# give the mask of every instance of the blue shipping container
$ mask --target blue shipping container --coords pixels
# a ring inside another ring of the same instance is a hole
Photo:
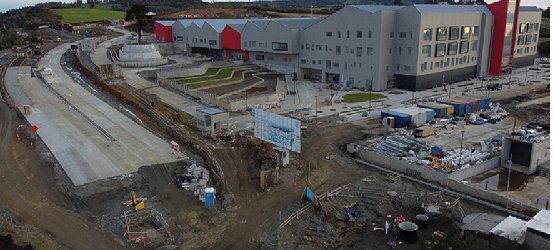
[[[432,109],[434,112],[434,118],[440,118],[445,117],[447,112],[447,108],[430,104],[420,104],[417,106],[424,108]]]
[[[490,108],[491,100],[490,98],[481,98],[483,99],[479,99],[479,105],[478,109],[480,110],[482,109],[486,109]]]
[[[394,127],[397,128],[401,128],[411,123],[411,115],[406,114],[395,111],[382,111],[381,114],[381,120],[386,117],[394,117]]]
[[[438,100],[437,102],[442,104],[446,104],[450,105],[454,107],[454,114],[461,116],[464,116],[466,112],[465,113],[466,108],[466,104],[465,103],[461,103],[445,100]]]
[[[432,147],[431,150],[431,155],[435,155],[435,157],[438,153],[443,154],[443,150],[441,148],[437,147]]]
[[[427,123],[429,123],[434,119],[435,115],[435,111],[432,109],[427,109],[426,119]]]

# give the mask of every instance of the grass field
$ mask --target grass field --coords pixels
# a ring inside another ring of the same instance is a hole
[[[94,9],[105,10],[113,10],[110,8],[114,5],[118,6],[117,7],[121,6],[118,4],[100,4],[96,3],[94,7]],[[82,4],[82,8],[90,8],[90,4]]]
[[[219,71],[219,74],[215,75],[207,76],[205,77],[185,79],[177,80],[177,83],[182,84],[186,84],[198,82],[203,81],[207,81],[216,80],[228,77],[230,77],[234,69],[235,68],[226,68]]]
[[[62,22],[75,23],[101,21],[105,18],[112,19],[121,19],[125,18],[126,14],[125,12],[113,11],[109,10],[91,9],[87,9],[83,8],[79,9],[73,9],[67,8],[69,9],[55,9],[55,11],[63,17]]]
[[[204,77],[213,76],[217,73],[220,68],[208,68],[206,72],[204,74],[200,75],[193,75],[182,77],[176,77],[168,78],[168,79],[176,81],[183,80],[181,79],[195,78]]]
[[[357,93],[355,94],[348,94],[343,96],[343,99],[348,100],[353,100],[361,102],[368,101],[372,99],[373,100],[384,98],[388,97],[386,96],[381,94],[371,93]]]
[[[241,80],[243,79],[241,75],[239,76],[233,76],[232,78],[224,80],[217,81],[213,81],[203,82],[189,85],[187,86],[193,89],[204,87],[217,85],[230,82]]]

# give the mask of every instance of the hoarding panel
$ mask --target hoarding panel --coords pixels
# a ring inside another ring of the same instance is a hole
[[[284,148],[297,152],[301,152],[301,122],[297,120],[286,117],[268,112],[256,108],[255,115],[255,127],[254,136],[257,138]]]

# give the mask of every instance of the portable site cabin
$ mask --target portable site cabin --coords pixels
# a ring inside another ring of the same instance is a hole
[[[411,117],[411,122],[415,124],[416,126],[420,126],[424,124],[426,124],[426,111],[419,110],[419,108],[411,109],[413,108],[398,108],[393,110],[399,112],[410,115]]]
[[[427,102],[426,104],[434,105],[436,106],[445,107],[446,109],[446,115],[452,115],[454,112],[454,107],[450,105],[446,104],[439,103],[435,102]]]
[[[429,123],[435,118],[435,113],[433,109],[426,108],[420,107],[420,109],[424,112],[425,110],[426,114],[426,122]],[[416,109],[418,107],[411,107]]]
[[[388,111],[382,111],[381,114],[381,120],[384,118],[389,117],[393,117],[394,119],[394,127],[397,128],[402,128],[405,126],[409,125],[411,122],[411,115],[405,114],[403,113],[390,110]]]
[[[444,100],[439,100],[436,102],[450,105],[454,107],[454,115],[463,116],[469,111],[469,114],[472,110],[472,107],[469,106],[467,109],[467,103],[462,103],[450,100],[448,100],[442,99]]]
[[[474,100],[478,100],[478,110],[486,109],[490,108],[491,100],[490,98],[481,97],[471,96],[462,96],[462,98],[470,99]]]
[[[467,113],[471,113],[479,111],[478,110],[478,100],[471,99],[459,97],[455,97],[453,98],[449,98],[445,100],[450,100],[458,102],[462,102],[467,103],[468,106],[470,102],[471,109],[471,112],[467,112]]]
[[[440,106],[426,103],[422,104],[418,104],[418,107],[420,107],[433,110],[434,112],[434,118],[442,118],[446,116],[447,114],[447,107]]]

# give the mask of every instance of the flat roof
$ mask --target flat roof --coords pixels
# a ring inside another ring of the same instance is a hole
[[[373,13],[375,13],[381,11],[395,11],[406,7],[408,6],[397,6],[379,5],[350,5],[353,7]]]
[[[504,220],[506,217],[501,216],[493,214],[481,213],[479,214],[473,214],[466,216],[471,218],[467,222],[466,220],[466,224],[461,227],[461,229],[466,230],[474,231],[489,234],[490,230],[497,226],[500,222]]]
[[[526,224],[527,227],[545,233],[549,235],[550,233],[550,210],[542,210],[537,214],[529,221]]]
[[[526,12],[541,12],[541,10],[536,6],[520,6],[519,9],[519,11]]]
[[[173,20],[165,20],[167,21],[161,20],[159,20],[155,22],[159,23],[164,26],[171,26],[177,21]]]
[[[487,7],[483,5],[445,5],[423,4],[415,4],[414,7],[421,13],[462,13],[473,12],[482,13],[486,15],[493,15]]]
[[[520,244],[524,243],[526,232],[526,221],[517,218],[510,216],[501,222],[489,231],[494,234],[508,239],[516,242]]]
[[[200,109],[196,111],[209,115],[214,115],[223,113],[227,113],[227,110],[219,108],[207,108],[203,109]]]

